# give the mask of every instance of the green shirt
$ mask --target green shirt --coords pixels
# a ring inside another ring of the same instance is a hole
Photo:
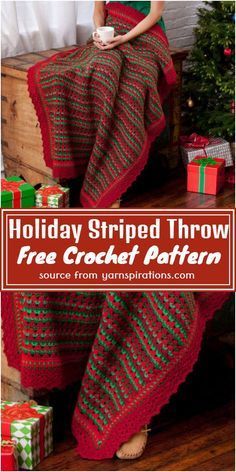
[[[137,10],[144,14],[146,16],[149,14],[150,10],[150,1],[137,1],[133,0],[135,1],[120,1],[120,3],[124,4],[124,5],[132,7]],[[162,17],[161,17],[159,21],[156,23],[164,30],[162,31],[166,32],[166,29],[164,21]]]

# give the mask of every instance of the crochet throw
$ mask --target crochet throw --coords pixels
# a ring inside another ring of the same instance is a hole
[[[165,127],[165,119],[162,107],[162,101],[176,80],[176,76],[169,50],[167,38],[160,26],[155,25],[148,32],[131,41],[111,50],[101,51],[93,43],[91,38],[86,45],[74,48],[69,51],[59,53],[31,67],[28,72],[28,82],[29,92],[37,113],[40,124],[46,165],[53,169],[53,177],[62,179],[83,176],[83,184],[81,192],[81,202],[84,207],[104,208],[110,205],[125,192],[140,173],[146,164],[151,143]],[[114,26],[116,34],[124,34],[144,18],[143,14],[131,7],[122,5],[117,2],[110,2],[107,6],[106,25]]]
[[[122,443],[146,424],[156,415],[193,368],[198,356],[205,324],[226,299],[228,295],[224,293],[199,294],[195,296],[191,293],[181,292],[117,292],[99,293],[85,292],[63,293],[25,293],[5,293],[3,297],[3,326],[5,351],[10,365],[20,370],[22,384],[26,387],[49,389],[55,387],[62,388],[81,379],[81,386],[73,420],[73,432],[78,441],[78,452],[83,458],[98,459],[111,458]]]

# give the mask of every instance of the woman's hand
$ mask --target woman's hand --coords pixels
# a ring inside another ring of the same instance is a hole
[[[150,13],[133,28],[123,36],[117,36],[107,45],[102,47],[101,49],[111,49],[119,45],[132,40],[149,30],[153,26],[160,20],[164,7],[164,0],[151,0],[151,4]]]
[[[100,49],[100,46],[102,43],[101,39],[100,39],[98,34],[95,32],[93,34],[93,39],[94,45]]]
[[[115,36],[112,40],[110,40],[108,44],[103,44],[99,38],[99,36],[97,40],[96,37],[95,35],[94,43],[99,49],[104,50],[110,50],[126,42],[126,35],[117,35],[119,36]]]

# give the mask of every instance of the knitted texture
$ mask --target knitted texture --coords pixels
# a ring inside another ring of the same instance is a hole
[[[196,295],[184,292],[120,292],[98,293],[85,292],[63,293],[27,293],[16,293],[13,299],[11,294],[4,293],[3,304],[3,320],[4,344],[9,363],[20,370],[23,385],[27,387],[44,388],[63,387],[80,379],[82,382],[73,419],[73,431],[78,441],[78,452],[83,457],[93,459],[102,459],[112,457],[120,445],[153,417],[177,390],[179,385],[184,381],[197,359],[206,320],[212,317],[215,310],[219,308],[228,295],[222,292]]]
[[[165,119],[161,103],[175,82],[176,77],[165,34],[160,26],[156,25],[139,37],[112,50],[102,51],[97,48],[90,39],[87,45],[58,54],[35,65],[28,70],[28,82],[29,92],[38,116],[43,140],[45,163],[53,169],[53,176],[57,178],[73,178],[83,175],[83,184],[81,192],[81,202],[84,207],[106,208],[124,193],[144,168],[152,140],[158,136],[165,126]],[[144,18],[143,14],[133,8],[114,2],[107,4],[106,25],[113,25],[117,34],[124,34]]]

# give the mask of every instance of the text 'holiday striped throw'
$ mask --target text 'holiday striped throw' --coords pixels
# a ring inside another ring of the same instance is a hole
[[[4,347],[10,365],[20,370],[22,384],[26,387],[49,389],[55,387],[62,388],[81,379],[81,386],[73,420],[73,432],[78,441],[78,452],[83,458],[98,459],[111,458],[122,443],[152,419],[169,400],[192,369],[197,359],[206,322],[229,296],[223,292],[194,294],[187,292],[118,292],[96,293],[91,292],[53,293],[37,293],[21,292],[13,295],[7,291],[3,295],[3,317]]]
[[[149,31],[135,39],[109,51],[100,51],[90,39],[87,45],[78,47],[66,52],[59,53],[31,67],[28,72],[28,82],[29,92],[37,113],[41,130],[46,164],[53,169],[53,177],[62,179],[83,176],[83,184],[81,192],[81,202],[84,207],[101,208],[107,207],[123,194],[142,171],[147,161],[150,144],[161,132],[166,125],[162,107],[162,102],[175,82],[176,77],[165,34],[159,25],[155,25]],[[114,26],[116,34],[125,34],[144,18],[143,14],[131,7],[111,1],[107,6],[106,25]]]

